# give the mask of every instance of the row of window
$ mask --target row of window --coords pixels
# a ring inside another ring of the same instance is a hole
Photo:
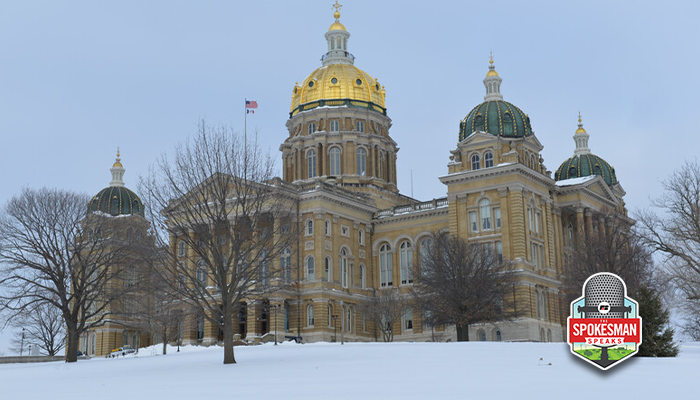
[[[312,236],[314,233],[314,220],[310,219],[306,221],[305,228],[305,236]],[[331,221],[327,219],[324,222],[324,231],[325,235],[330,237],[332,234],[332,228]],[[358,241],[360,245],[365,245],[365,232],[361,227],[358,231]],[[350,233],[349,227],[341,226],[341,236],[349,237]]]
[[[478,211],[473,211],[469,212],[469,219],[471,232],[475,233],[480,231],[484,231],[496,229],[501,229],[501,212],[500,208],[492,208],[488,199],[481,199],[478,204]]]
[[[344,247],[340,252],[339,263],[340,283],[345,289],[353,285],[353,278],[352,263],[347,262],[349,254]],[[316,265],[314,256],[308,256],[305,261],[306,271],[306,277],[308,281],[313,281],[317,280],[317,276]],[[331,282],[333,279],[333,270],[331,257],[328,256],[324,258],[324,262],[322,274],[320,277],[322,281]],[[362,262],[359,266],[358,277],[359,281],[358,283],[360,288],[366,288],[366,268]]]
[[[339,120],[331,120],[329,126],[330,124],[330,132],[339,132]],[[357,121],[355,127],[357,132],[363,133],[365,130],[365,126],[364,121]],[[308,134],[311,135],[317,132],[317,128],[315,123],[311,122],[308,126]]]
[[[342,174],[342,154],[340,148],[334,147],[329,150],[329,173],[333,176],[338,176]],[[362,176],[366,176],[367,168],[367,151],[363,148],[358,148],[356,152],[356,174]],[[318,176],[317,165],[317,153],[315,149],[311,149],[306,153],[307,165],[307,169],[308,177],[311,178]],[[381,169],[381,164],[383,157],[380,157],[380,171]]]

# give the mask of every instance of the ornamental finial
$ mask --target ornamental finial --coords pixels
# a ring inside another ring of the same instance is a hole
[[[492,54],[492,50],[490,53],[490,64],[493,64],[494,62]]]
[[[336,0],[335,4],[334,4],[331,6],[335,8],[334,17],[337,21],[340,17],[340,13],[339,11],[341,7],[342,9],[342,5],[339,4],[337,0]]]

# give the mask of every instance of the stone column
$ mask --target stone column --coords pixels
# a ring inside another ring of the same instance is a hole
[[[520,258],[523,260],[527,260],[526,243],[526,223],[524,214],[523,191],[522,186],[518,185],[507,188],[509,189],[509,201],[511,217],[511,240],[513,259]]]
[[[576,214],[576,241],[577,245],[581,243],[584,239],[584,207],[580,206],[573,206],[574,210]]]
[[[511,241],[512,237],[511,222],[511,214],[509,210],[508,197],[508,188],[499,188],[498,191],[500,198],[501,221],[502,247],[504,260],[512,260],[513,258]]]

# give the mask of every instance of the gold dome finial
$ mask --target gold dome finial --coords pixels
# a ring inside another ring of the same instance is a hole
[[[335,21],[330,27],[328,31],[337,30],[347,31],[343,24],[339,22],[340,15],[339,9],[343,6],[339,4],[337,0],[336,0],[335,4],[332,5],[335,9],[334,15]]]
[[[120,161],[120,150],[118,146],[116,157],[116,160],[114,164],[113,163],[113,168],[123,168],[123,166]]]
[[[488,77],[491,76],[498,76],[498,74],[495,70],[494,62],[493,59],[492,52],[490,52],[489,71],[488,71],[486,76]]]
[[[336,0],[335,4],[334,4],[331,6],[335,8],[334,17],[337,21],[340,17],[340,14],[339,9],[343,6],[339,4],[337,0]]]
[[[585,129],[583,127],[581,115],[580,111],[579,110],[578,119],[578,128],[575,133],[587,133]]]

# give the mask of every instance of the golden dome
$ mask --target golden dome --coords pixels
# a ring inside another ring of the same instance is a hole
[[[338,30],[347,31],[344,25],[338,21],[337,20],[330,26],[329,31],[336,30]]]
[[[493,76],[499,76],[499,75],[495,70],[493,58],[491,52],[489,64],[490,63],[489,67],[489,71],[487,73],[486,77]]]
[[[321,100],[343,99],[356,100],[375,104],[385,109],[385,92],[383,87],[374,79],[370,75],[353,65],[345,64],[331,64],[319,68],[312,72],[300,85],[296,85],[293,90],[291,108],[292,114],[300,105]]]
[[[123,166],[120,161],[120,152],[119,147],[117,151],[116,160],[114,164],[113,163],[113,168],[123,168]]]

